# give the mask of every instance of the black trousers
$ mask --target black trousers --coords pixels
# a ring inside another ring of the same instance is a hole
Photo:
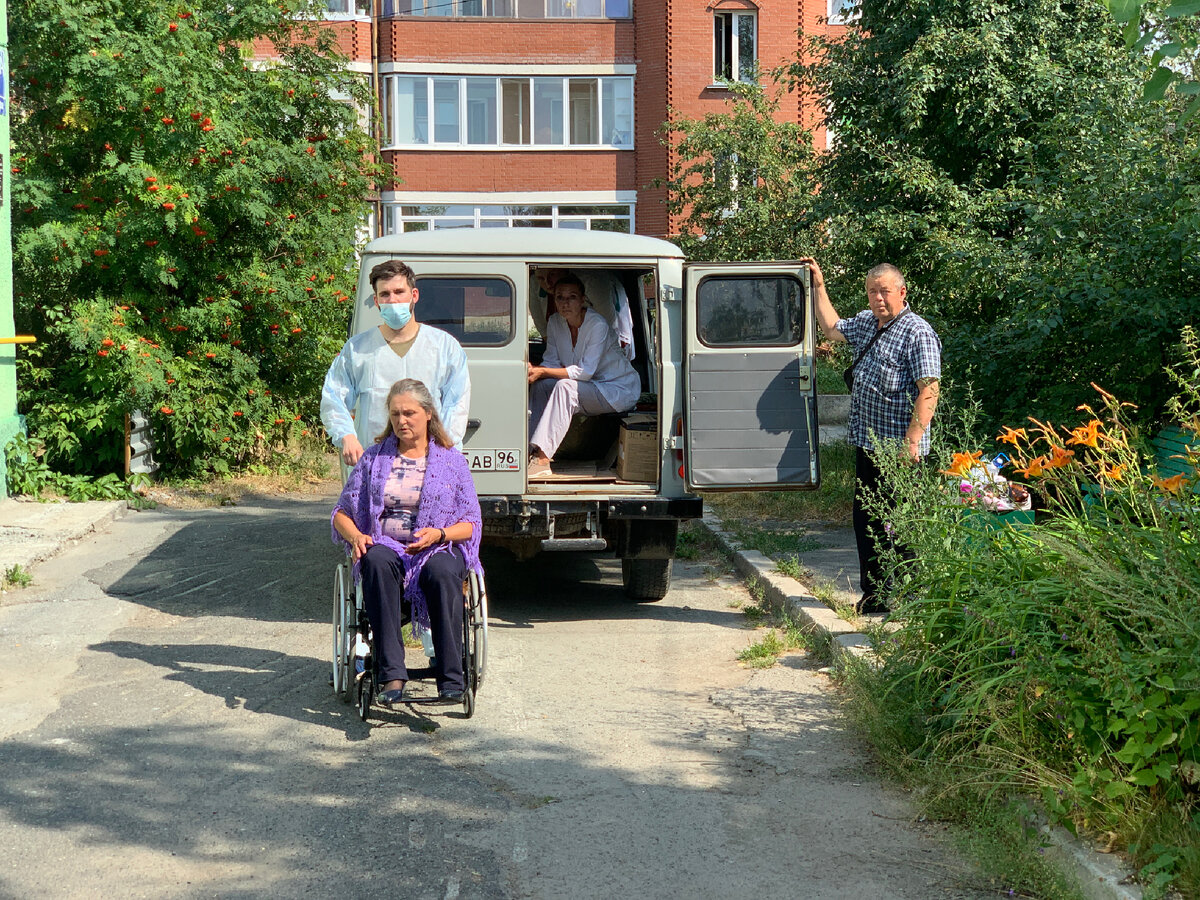
[[[863,594],[862,605],[866,607],[881,605],[889,586],[890,574],[884,568],[880,559],[880,551],[884,549],[895,549],[903,559],[912,559],[916,556],[911,550],[898,543],[890,533],[890,524],[884,520],[868,513],[864,506],[864,494],[879,494],[885,486],[879,469],[867,451],[860,447],[855,447],[855,474],[856,480],[853,504],[853,521],[860,567],[860,583]]]
[[[449,552],[437,552],[428,558],[417,581],[427,601],[435,655],[434,665],[438,690],[464,690],[465,684],[462,663],[462,641],[464,606],[463,583],[466,573],[466,565],[461,550],[456,547]],[[396,680],[409,680],[401,631],[403,620],[402,598],[404,570],[396,551],[376,543],[370,547],[360,562],[364,604],[372,626],[380,683]]]

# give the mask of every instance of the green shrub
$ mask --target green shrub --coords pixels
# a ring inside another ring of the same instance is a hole
[[[20,495],[40,499],[45,492],[63,497],[72,502],[95,500],[131,500],[140,505],[142,499],[135,490],[149,482],[145,475],[134,474],[124,480],[112,473],[101,476],[71,475],[53,471],[44,461],[44,448],[41,441],[18,435],[5,446],[7,492],[11,495]]]
[[[367,210],[364,199],[378,169],[363,156],[371,145],[347,96],[362,110],[372,105],[368,79],[348,70],[331,31],[314,32],[304,23],[324,6],[307,0],[245,0],[232,9],[218,0],[195,0],[185,8],[165,0],[113,0],[102,5],[33,0],[10,7],[12,92],[21,114],[12,125],[14,310],[17,327],[39,338],[18,356],[19,406],[51,469],[75,475],[105,475],[123,468],[124,414],[139,408],[151,417],[159,463],[176,474],[227,472],[260,461],[315,420],[322,377],[343,341],[355,285],[355,247]],[[249,64],[249,47],[269,41],[280,59],[276,65]]]
[[[1037,794],[1051,813],[1073,825],[1114,833],[1137,850],[1150,882],[1200,891],[1200,511],[1188,488],[1200,475],[1200,459],[1192,458],[1192,478],[1159,479],[1117,400],[1101,391],[1103,410],[1072,430],[1035,422],[1028,430],[1004,430],[1017,468],[1049,507],[1034,526],[1009,527],[963,503],[956,482],[983,454],[970,437],[974,416],[968,408],[923,467],[907,465],[889,452],[878,457],[892,491],[903,500],[886,514],[892,532],[916,553],[913,563],[892,554],[900,629],[880,642],[881,678],[888,686],[881,704],[890,711],[879,738],[911,762],[937,761],[955,776],[947,791],[973,785],[982,796],[1005,791]],[[1200,378],[1190,374],[1176,412],[1189,428],[1200,405]],[[1190,364],[1200,374],[1200,354],[1192,338]]]

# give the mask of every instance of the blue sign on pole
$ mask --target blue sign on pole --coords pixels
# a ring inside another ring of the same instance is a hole
[[[7,116],[7,49],[0,47],[0,116]]]

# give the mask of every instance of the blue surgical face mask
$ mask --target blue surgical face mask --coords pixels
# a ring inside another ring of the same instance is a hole
[[[411,303],[390,303],[380,304],[376,303],[384,323],[391,328],[398,331],[404,328],[411,319]]]

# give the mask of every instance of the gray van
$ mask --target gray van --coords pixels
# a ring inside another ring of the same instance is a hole
[[[351,335],[379,325],[367,273],[381,261],[397,257],[415,270],[421,300],[413,309],[418,320],[450,332],[466,350],[473,387],[465,444],[483,510],[485,543],[506,546],[522,559],[543,551],[614,551],[621,560],[626,596],[640,601],[661,599],[667,593],[680,520],[699,517],[703,507],[697,490],[818,489],[820,479],[814,357],[816,334],[808,269],[798,263],[687,263],[675,244],[645,236],[569,229],[498,228],[441,230],[384,236],[369,243],[363,253]],[[529,448],[527,362],[538,363],[545,345],[532,313],[547,302],[534,275],[539,268],[564,268],[587,282],[618,283],[629,303],[635,367],[643,385],[637,409],[624,415],[577,416],[555,458],[556,476],[552,481],[529,481],[526,471]]]

